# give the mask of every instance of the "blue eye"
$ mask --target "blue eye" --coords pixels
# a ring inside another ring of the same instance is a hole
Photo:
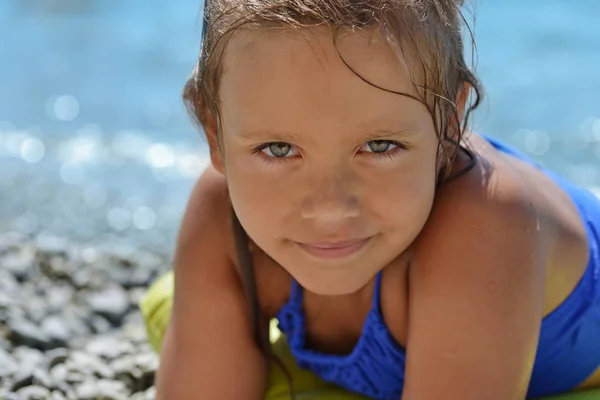
[[[399,146],[396,142],[388,140],[373,140],[366,143],[361,150],[365,152],[376,153],[385,153],[395,149],[399,147]]]
[[[265,155],[270,157],[279,158],[284,158],[296,155],[298,153],[291,144],[283,142],[271,142],[273,143],[268,143],[261,146],[260,151]]]

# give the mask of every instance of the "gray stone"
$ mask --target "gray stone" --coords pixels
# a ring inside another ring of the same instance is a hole
[[[50,368],[49,373],[54,383],[57,385],[61,383],[66,383],[70,371],[68,366],[63,363],[54,366]],[[76,379],[77,383],[81,382],[81,379]]]
[[[116,375],[117,374],[131,374],[136,367],[135,359],[133,355],[127,355],[114,360],[109,364],[110,369],[114,371]]]
[[[123,400],[127,399],[128,390],[122,382],[111,380],[102,379],[95,381],[86,381],[76,387],[75,391],[78,399],[81,400],[95,400],[99,399],[106,400]]]
[[[5,400],[21,400],[21,398],[17,393],[11,392],[4,392],[0,390],[0,399]]]
[[[112,268],[108,270],[112,280],[118,283],[125,288],[128,289],[139,287],[147,287],[154,278],[155,276],[155,271],[145,268],[130,268],[126,269],[122,268]]]
[[[18,282],[24,282],[34,276],[35,269],[34,256],[34,252],[27,248],[23,248],[18,251],[12,252],[7,255],[4,255],[0,261],[0,268],[11,272]]]
[[[23,306],[24,306],[29,320],[37,324],[46,316],[50,313],[47,306],[47,302],[45,298],[34,295],[27,295],[23,297],[27,300],[23,302]]]
[[[123,320],[123,326],[130,324],[136,325],[139,326],[144,326],[144,321],[143,317],[138,306],[138,307],[131,307],[133,308],[126,316]]]
[[[8,316],[6,324],[8,326],[10,326],[11,321],[17,321],[21,319],[27,319],[26,313],[21,304],[21,299],[19,298],[15,298],[15,304],[11,307],[7,309],[7,316]]]
[[[22,368],[26,366],[32,366],[42,368],[46,367],[47,363],[44,353],[37,349],[24,346],[18,346],[13,349],[12,355],[19,365]]]
[[[146,393],[142,391],[143,392],[137,392],[133,394],[130,398],[130,400],[147,400]]]
[[[58,390],[53,390],[51,393],[50,400],[68,400],[68,399],[62,391]]]
[[[115,378],[123,382],[134,392],[138,391],[139,381],[142,374],[135,364],[134,356],[130,355],[126,355],[112,361],[109,365],[111,369],[115,374]]]
[[[138,380],[138,388],[141,390],[145,390],[151,387],[154,383],[156,370],[158,369],[159,364],[159,360],[158,356],[154,353],[142,353],[135,356],[135,362],[136,366],[141,373]]]
[[[11,305],[15,303],[17,297],[19,297],[21,291],[21,287],[19,283],[12,274],[8,271],[3,269],[2,263],[2,259],[0,257],[0,291],[7,299],[5,305]]]
[[[55,388],[54,382],[53,381],[48,372],[42,369],[36,368],[38,369],[34,369],[33,374],[33,385],[37,385],[43,387],[45,387],[51,389]]]
[[[30,386],[33,384],[34,374],[35,367],[28,365],[27,366],[21,367],[17,373],[13,377],[13,383],[11,386],[11,391],[16,392],[22,388]]]
[[[74,285],[79,289],[100,289],[106,286],[110,282],[110,278],[107,272],[102,270],[93,269],[89,266],[83,266],[76,270],[71,278]]]
[[[29,386],[21,389],[17,391],[18,394],[21,400],[46,400],[50,398],[50,390],[44,387],[40,386]]]
[[[122,340],[115,336],[98,336],[90,340],[85,348],[88,353],[107,360],[111,360],[125,354],[132,354],[136,351],[131,343]]]
[[[152,270],[153,271],[165,271],[171,268],[169,261],[165,260],[163,257],[149,251],[137,251],[134,256],[136,264],[135,268]]]
[[[85,382],[87,378],[88,380],[89,374],[83,371],[70,369],[67,369],[66,374],[65,372],[64,383],[71,385],[76,385],[80,384],[84,382]],[[53,369],[54,370],[60,366],[58,366]]]
[[[9,338],[4,337],[5,333],[4,329],[2,329],[2,333],[0,336],[0,348],[4,349],[11,353],[12,353],[12,349],[13,345],[12,344],[8,339]]]
[[[113,327],[111,323],[105,318],[100,315],[92,315],[88,321],[88,325],[93,332],[97,334],[103,334],[109,332]]]
[[[0,378],[3,379],[7,377],[11,376],[17,372],[19,368],[17,363],[12,356],[8,352],[1,348],[0,349]]]
[[[138,251],[135,247],[129,244],[113,245],[105,254],[105,261],[118,267],[131,268],[137,267],[142,253]]]
[[[55,255],[48,258],[47,263],[47,268],[45,272],[50,277],[56,279],[65,279],[70,280],[70,276],[71,276],[76,267],[74,262],[62,256]]]
[[[117,285],[111,285],[100,291],[89,295],[88,300],[89,305],[93,312],[104,317],[114,325],[118,326],[127,313],[129,308],[129,300],[126,291],[121,287]]]
[[[74,286],[79,290],[89,288],[92,286],[93,278],[93,271],[86,267],[84,267],[75,271],[71,277],[71,280]]]
[[[129,277],[131,273],[130,269],[125,269],[120,267],[116,267],[112,265],[108,264],[104,267],[107,272],[109,276],[111,281],[117,283],[125,288],[128,288]]]
[[[91,331],[87,321],[90,317],[90,310],[84,306],[79,304],[68,304],[60,315],[64,320],[68,327],[72,338],[87,336],[89,335]]]
[[[65,318],[58,315],[54,315],[45,318],[41,323],[41,329],[44,334],[48,337],[51,342],[52,348],[58,348],[66,346],[71,336],[71,330],[69,326],[69,322]]]
[[[10,312],[9,308],[4,308],[0,306],[0,325],[6,325],[10,319]]]
[[[152,352],[147,352],[143,353],[135,355],[135,364],[143,370],[157,370],[159,363],[159,359],[158,355]]]
[[[113,378],[114,374],[113,370],[98,357],[81,351],[74,351],[71,355],[67,363],[71,371],[80,371],[89,376],[95,376],[101,378],[106,378],[110,379]]]
[[[138,344],[147,342],[147,332],[145,327],[142,320],[136,323],[132,322],[129,322],[121,328],[123,336],[127,341]],[[134,320],[138,318],[130,318]]]
[[[53,341],[42,329],[27,319],[21,318],[11,319],[9,323],[10,332],[8,337],[14,345],[19,345],[26,346],[37,349],[46,350],[53,348]]]
[[[67,400],[79,400],[76,395],[75,389],[71,386],[65,383],[63,383],[59,388],[59,389],[67,398]]]
[[[46,352],[46,356],[49,361],[49,368],[52,368],[57,365],[66,362],[68,358],[69,352],[70,351],[66,348],[57,348]]]
[[[129,290],[129,294],[130,308],[135,309],[137,309],[141,300],[146,293],[147,289],[147,287],[137,287]]]
[[[145,391],[146,397],[147,400],[154,400],[156,396],[156,390],[155,386],[152,386]]]
[[[16,303],[14,295],[12,295],[6,292],[2,291],[0,291],[0,309],[9,309]]]
[[[53,311],[57,312],[61,310],[72,300],[73,294],[73,290],[71,287],[62,285],[64,286],[57,286],[49,288],[46,293],[46,299],[48,307]]]
[[[70,349],[75,350],[82,350],[85,346],[87,343],[87,339],[84,337],[75,337],[70,343]]]

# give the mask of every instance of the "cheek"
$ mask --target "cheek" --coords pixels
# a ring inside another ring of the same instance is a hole
[[[253,159],[246,163],[227,163],[227,179],[232,205],[242,225],[250,236],[262,248],[272,235],[283,226],[282,220],[285,212],[282,208],[282,204],[288,204],[281,197],[287,190],[277,190],[277,188],[285,188],[284,183],[267,176],[252,166]]]
[[[410,162],[403,166],[401,170],[396,171],[382,181],[378,182],[377,187],[372,187],[370,191],[372,194],[369,206],[371,213],[377,215],[377,219],[381,222],[385,231],[397,231],[410,236],[416,235],[423,227],[431,210],[435,194],[435,187],[436,167],[434,158],[420,158],[416,157]]]

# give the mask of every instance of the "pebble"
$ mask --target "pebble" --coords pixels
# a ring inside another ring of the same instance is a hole
[[[46,352],[46,356],[49,361],[49,368],[53,368],[55,366],[63,363],[67,361],[69,353],[68,349],[64,348],[57,348],[50,351]]]
[[[17,373],[11,378],[13,382],[11,386],[11,391],[15,392],[23,388],[28,386],[33,385],[34,375],[34,369],[30,366],[25,367],[21,367]]]
[[[39,235],[33,239],[10,232],[0,234],[0,399],[5,400],[36,400],[40,399],[61,400],[153,400],[155,396],[154,381],[159,359],[146,341],[146,331],[137,306],[149,284],[169,267],[166,257],[131,247],[117,248],[83,245],[52,235]]]
[[[44,318],[41,322],[40,329],[49,339],[51,348],[58,348],[65,347],[71,335],[69,327],[69,322],[65,318],[58,315],[55,315]]]
[[[11,376],[17,372],[19,368],[17,363],[14,359],[9,352],[1,348],[0,349],[0,377],[4,377]]]
[[[52,348],[52,340],[48,335],[44,333],[42,329],[33,322],[27,319],[21,318],[15,318],[14,320],[10,321],[9,326],[10,331],[9,338],[14,345],[22,345],[37,349],[47,350]]]
[[[55,388],[54,382],[50,375],[48,371],[44,369],[43,369],[38,368],[33,370],[33,384],[36,385],[51,389]]]
[[[115,285],[111,285],[100,291],[90,294],[88,298],[89,305],[92,311],[93,312],[105,318],[114,325],[119,325],[129,310],[129,301],[127,293],[121,286]]]
[[[24,387],[16,392],[22,400],[47,400],[50,396],[50,390],[42,386],[34,385],[32,386]]]
[[[75,390],[78,400],[95,400],[99,399],[108,400],[126,400],[127,398],[128,390],[126,386],[123,382],[104,379],[95,381],[89,380],[77,386]]]
[[[88,322],[89,327],[94,333],[98,334],[102,334],[108,332],[112,329],[112,324],[105,318],[99,315],[93,315]]]
[[[12,273],[15,278],[20,282],[24,282],[25,280],[33,277],[34,268],[34,253],[27,248],[23,248],[19,251],[10,253],[2,257],[2,268],[7,271]]]
[[[55,390],[51,392],[50,400],[68,400],[68,399],[64,393],[62,391],[58,390]]]

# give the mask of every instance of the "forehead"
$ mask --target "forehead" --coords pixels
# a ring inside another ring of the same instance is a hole
[[[224,59],[224,67],[219,95],[224,122],[228,129],[260,129],[269,124],[268,128],[279,129],[294,122],[294,129],[311,128],[310,123],[331,124],[335,126],[368,124],[375,120],[387,120],[391,123],[405,122],[410,125],[420,124],[427,113],[424,106],[416,100],[389,91],[418,96],[404,61],[380,34],[374,31],[362,31],[351,33],[340,33],[335,42],[330,30],[320,28],[300,30],[268,30],[238,31],[227,46]]]

